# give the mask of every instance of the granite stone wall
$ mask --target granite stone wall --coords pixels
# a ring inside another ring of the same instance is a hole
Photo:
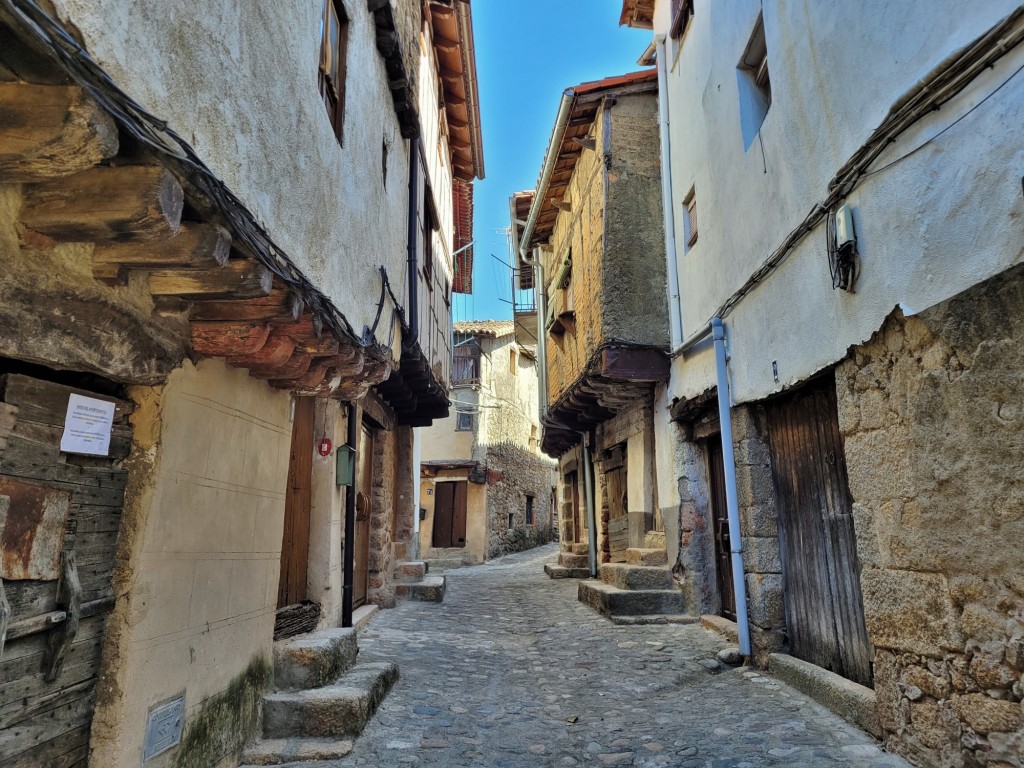
[[[869,342],[857,347],[837,370],[839,420],[845,442],[860,558],[864,566],[861,578],[869,636],[875,647],[875,680],[880,718],[888,746],[924,766],[1024,766],[1024,565],[1024,381],[1024,267],[1018,266],[918,315],[906,317],[897,309]]]
[[[514,552],[522,551],[553,541],[554,535],[551,518],[551,496],[555,478],[553,466],[549,460],[531,453],[512,443],[499,443],[488,447],[487,463],[489,478],[487,492],[488,532],[488,559]],[[533,495],[534,524],[527,525],[525,519],[527,494]],[[508,524],[512,515],[512,526]]]

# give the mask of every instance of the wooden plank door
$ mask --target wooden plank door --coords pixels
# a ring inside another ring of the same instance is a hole
[[[451,539],[448,547],[457,548],[463,548],[466,544],[468,481],[458,481],[450,484],[455,485],[454,494],[454,505],[452,519]]]
[[[450,544],[454,519],[454,484],[450,482],[440,482],[435,484],[434,514],[433,519],[432,544],[433,548],[447,548]]]
[[[371,428],[364,424],[360,428],[359,442],[357,449],[357,484],[355,489],[357,493],[354,550],[353,577],[353,608],[366,603],[368,590],[368,574],[370,539],[371,507],[373,480],[373,460],[374,436]]]
[[[860,585],[860,564],[857,556],[844,451],[838,424],[834,379],[830,374],[767,408],[773,475],[776,491],[784,578],[787,627],[791,653],[864,685],[872,685],[872,651],[865,626]]]
[[[731,553],[731,542],[728,521],[723,458],[720,435],[716,435],[706,442],[711,514],[715,546],[715,556],[718,592],[720,597],[720,615],[734,621],[736,620],[736,608]]]
[[[314,398],[296,398],[285,504],[285,515],[278,597],[278,607],[299,603],[307,598],[306,584],[308,568],[308,554],[310,523],[312,455],[313,447]]]
[[[99,393],[4,370],[11,362],[0,358],[0,594],[0,637],[6,628],[6,641],[0,649],[0,766],[77,768],[86,766],[106,619],[115,602],[112,579],[128,474],[123,465],[132,445],[131,402],[107,394],[117,390],[113,385]],[[65,453],[59,450],[69,401],[72,394],[115,403],[108,455],[90,456]]]
[[[609,562],[626,562],[626,550],[629,546],[628,491],[626,464],[626,451],[624,446],[617,446],[612,452],[612,456],[604,463],[605,477],[605,485],[609,518],[607,533]]]

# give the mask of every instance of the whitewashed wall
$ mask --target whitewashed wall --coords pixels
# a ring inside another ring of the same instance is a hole
[[[759,0],[696,0],[694,19],[679,48],[669,40],[668,94],[671,124],[672,168],[684,339],[706,324],[714,311],[784,239],[826,194],[827,184],[839,167],[860,147],[898,99],[941,62],[1017,7],[1015,0],[980,0],[969,9],[948,0],[929,4],[874,0],[856,4],[771,1],[763,5],[773,101],[756,140],[745,150],[741,132],[737,67],[762,7]],[[1024,124],[1024,78],[1022,74],[934,143],[889,170],[862,181],[848,200],[854,212],[862,269],[854,294],[833,290],[826,257],[824,223],[725,320],[730,333],[733,401],[758,400],[843,358],[849,346],[867,339],[898,304],[908,313],[920,311],[1022,260],[1024,201],[1021,192],[1024,152],[1019,126]],[[874,164],[879,167],[917,147],[984,98],[1024,62],[1024,51],[1016,50],[968,86],[961,95],[915,125]],[[678,397],[691,397],[714,385],[714,361],[708,344],[674,363],[672,382],[661,406]],[[692,249],[685,249],[682,199],[694,185],[698,203],[699,239]],[[667,30],[669,0],[658,0],[654,32]],[[773,379],[772,361],[778,364],[779,381]]]
[[[375,46],[375,30],[364,0],[342,0],[350,21],[344,138],[340,147],[317,88],[322,0],[289,0],[285,2],[239,2],[235,0],[205,0],[199,5],[187,0],[55,0],[59,16],[79,30],[88,49],[121,88],[190,142],[204,161],[250,209],[306,275],[334,301],[358,332],[372,324],[381,290],[378,267],[384,264],[395,288],[406,284],[406,218],[408,191],[408,142],[401,138],[382,60]],[[384,186],[381,144],[388,143],[388,184]],[[390,330],[383,321],[377,331],[378,339],[386,342]]]

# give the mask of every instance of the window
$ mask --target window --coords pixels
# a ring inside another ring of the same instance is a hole
[[[511,529],[514,527],[514,514],[509,512],[508,517],[508,528]]]
[[[518,366],[518,358],[517,351],[514,347],[510,348],[509,365],[509,370],[512,375],[516,375]]]
[[[456,420],[456,431],[472,431],[474,427],[473,413],[466,411],[457,411]]]
[[[480,364],[481,348],[474,337],[456,333],[455,340],[455,346],[453,354],[452,385],[474,385],[480,383]]]
[[[693,4],[693,0],[672,0],[671,5],[671,15],[672,23],[670,29],[670,34],[673,39],[678,39],[682,37],[688,28],[694,13]]]
[[[348,25],[348,19],[340,0],[324,0],[321,24],[320,60],[318,80],[319,91],[324,102],[338,141],[342,143],[344,115]]]
[[[741,131],[743,136],[744,148],[748,149],[757,135],[771,105],[772,100],[771,85],[768,67],[767,49],[763,17],[759,17],[737,70],[740,102]]]
[[[695,193],[695,188],[692,186],[683,202],[686,215],[684,219],[684,233],[686,237],[686,244],[687,250],[693,246],[698,240],[697,211],[697,203]]]
[[[424,225],[423,273],[426,279],[428,289],[433,290],[432,280],[433,268],[433,232],[436,227],[431,206],[425,208]]]
[[[526,497],[526,502],[525,521],[526,525],[534,525],[534,496],[527,494]]]

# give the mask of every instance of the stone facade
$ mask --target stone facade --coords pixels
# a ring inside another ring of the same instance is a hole
[[[927,766],[1024,765],[1024,550],[1024,498],[1019,471],[1024,462],[1022,376],[1024,369],[1024,268],[1018,266],[918,315],[907,317],[897,309],[868,343],[858,346],[837,370],[840,424],[845,440],[859,552],[864,568],[861,579],[869,636],[876,649],[875,672],[879,714],[890,747]]]

